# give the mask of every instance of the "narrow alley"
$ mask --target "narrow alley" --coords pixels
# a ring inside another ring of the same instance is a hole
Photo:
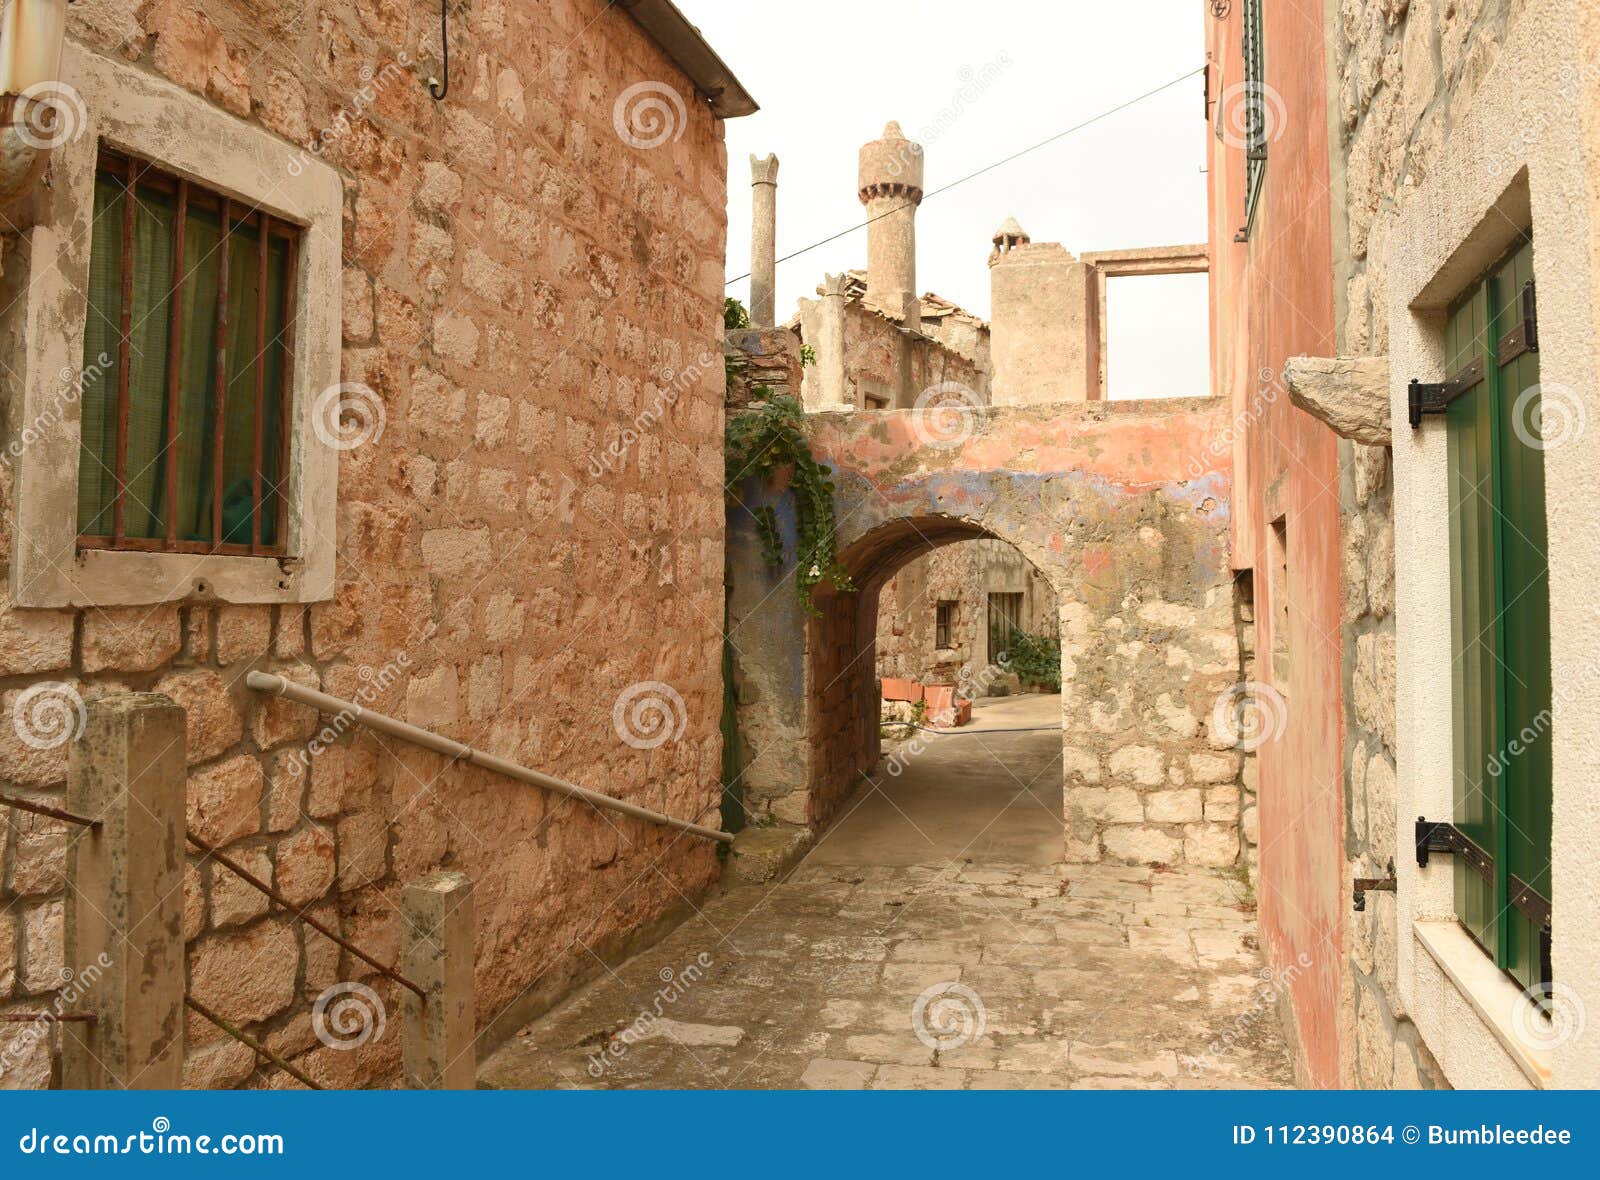
[[[1024,696],[978,700],[971,730],[924,737],[920,753],[886,743],[884,766],[905,767],[864,785],[798,868],[781,884],[721,891],[659,945],[622,963],[521,1032],[479,1068],[484,1087],[1014,1089],[1283,1087],[1293,1083],[1275,1004],[1277,990],[1258,957],[1251,895],[1238,877],[1212,870],[1093,865],[1062,865],[1059,731],[1001,732],[1057,722],[1060,697]]]

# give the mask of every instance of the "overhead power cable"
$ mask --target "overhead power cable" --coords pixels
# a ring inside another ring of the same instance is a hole
[[[1204,72],[1204,67],[1199,67],[1143,93],[1120,103],[1029,146],[1017,151],[956,179],[924,193],[922,202],[1032,153],[1167,90]],[[865,227],[877,220],[900,211],[897,207],[818,240],[800,249],[776,258],[775,264],[786,262]],[[727,280],[725,287],[749,278],[751,274],[747,273]]]

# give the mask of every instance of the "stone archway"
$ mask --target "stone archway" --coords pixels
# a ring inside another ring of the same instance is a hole
[[[872,657],[877,590],[897,566],[934,545],[987,536],[1010,543],[1044,575],[1057,595],[1061,614],[1066,857],[1075,861],[1231,865],[1239,855],[1241,758],[1229,733],[1212,734],[1214,705],[1247,676],[1241,657],[1234,582],[1228,556],[1230,446],[1222,407],[1213,398],[1173,401],[986,408],[954,422],[918,410],[815,414],[807,422],[814,450],[833,470],[840,556],[858,585],[853,594],[818,589],[811,618],[787,587],[793,569],[767,570],[748,517],[729,516],[729,616],[739,682],[739,727],[749,749],[743,779],[747,803],[756,814],[815,830],[826,824],[857,780],[878,758],[877,694]],[[771,502],[792,546],[792,514],[786,497]]]

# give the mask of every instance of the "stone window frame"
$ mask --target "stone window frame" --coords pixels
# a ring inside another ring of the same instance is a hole
[[[1591,393],[1600,385],[1589,220],[1584,206],[1580,122],[1583,68],[1575,38],[1561,32],[1557,4],[1535,4],[1512,27],[1495,65],[1478,90],[1506,101],[1475,102],[1452,130],[1451,147],[1420,186],[1406,193],[1391,239],[1389,321],[1397,550],[1396,823],[1403,838],[1417,817],[1449,818],[1454,770],[1451,726],[1438,724],[1451,704],[1450,557],[1437,524],[1449,516],[1446,432],[1435,417],[1413,432],[1407,426],[1407,381],[1445,379],[1443,329],[1449,302],[1503,253],[1518,233],[1532,228],[1540,317],[1541,385]],[[1451,1084],[1458,1087],[1592,1087],[1600,1082],[1600,1064],[1581,1042],[1542,1047],[1520,1036],[1533,1007],[1520,988],[1493,963],[1455,921],[1451,857],[1436,857],[1420,869],[1402,837],[1397,863],[1397,1015],[1411,1018]],[[1600,950],[1585,935],[1600,926],[1600,902],[1587,882],[1598,867],[1590,828],[1600,756],[1591,750],[1585,721],[1600,715],[1600,685],[1590,669],[1600,664],[1600,629],[1581,614],[1598,559],[1585,538],[1600,467],[1589,446],[1552,447],[1545,452],[1552,626],[1564,639],[1552,649],[1554,817],[1552,840],[1553,948],[1556,982],[1597,978]]]
[[[35,195],[38,214],[6,270],[7,327],[18,358],[8,424],[15,507],[10,573],[12,600],[28,607],[144,605],[194,598],[239,603],[297,603],[331,598],[334,584],[338,450],[311,428],[318,394],[340,383],[342,182],[330,166],[162,78],[67,42],[60,79],[80,97],[81,131],[53,148],[47,178]],[[101,143],[303,227],[295,291],[294,351],[284,558],[78,549],[76,521],[84,331],[95,174]]]

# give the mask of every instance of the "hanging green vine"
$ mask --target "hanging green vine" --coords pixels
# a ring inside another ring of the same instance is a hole
[[[788,490],[793,494],[796,511],[797,537],[795,592],[804,609],[813,616],[819,614],[811,600],[811,589],[824,580],[842,592],[856,589],[837,557],[831,470],[814,458],[803,431],[804,411],[794,398],[771,396],[771,390],[760,386],[753,393],[766,399],[755,410],[729,418],[725,438],[725,491],[732,501],[739,502],[739,485],[750,477],[770,478],[779,468],[792,468]],[[781,566],[785,556],[775,510],[770,505],[752,508],[764,561],[771,569]]]

